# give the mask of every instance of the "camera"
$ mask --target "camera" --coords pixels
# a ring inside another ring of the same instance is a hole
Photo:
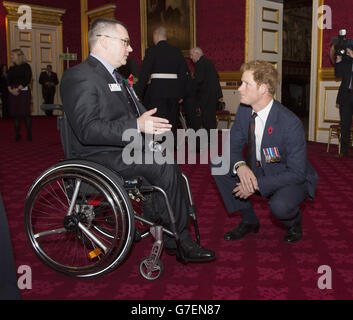
[[[345,29],[341,29],[340,31],[339,29],[339,34],[337,38],[333,38],[331,42],[333,46],[334,45],[336,49],[335,55],[340,56],[345,57],[347,54],[347,48],[352,49],[353,51],[353,40],[349,39],[346,38],[346,31]]]

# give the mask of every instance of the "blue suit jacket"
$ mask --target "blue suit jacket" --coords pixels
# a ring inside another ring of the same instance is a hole
[[[307,182],[309,197],[314,198],[318,177],[317,173],[308,161],[307,154],[305,134],[301,120],[292,112],[277,101],[275,99],[267,119],[263,135],[261,147],[261,161],[264,173],[264,176],[257,176],[259,189],[262,196],[268,197],[281,187],[296,184],[302,184]],[[238,161],[244,160],[243,152],[244,148],[248,141],[248,133],[249,123],[252,112],[252,108],[241,104],[236,115],[234,124],[232,127],[230,135],[230,158],[232,167]],[[280,162],[274,163],[266,163],[265,158],[262,150],[269,147],[277,147],[280,154]]]

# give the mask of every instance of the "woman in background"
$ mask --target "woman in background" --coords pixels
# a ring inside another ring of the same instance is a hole
[[[6,64],[2,64],[0,68],[0,95],[2,107],[2,118],[7,118],[8,116],[8,97],[9,91],[8,93],[7,74],[7,70],[8,72],[7,66]]]
[[[32,72],[29,64],[25,60],[22,50],[18,49],[11,50],[11,60],[13,64],[9,69],[7,78],[9,95],[8,99],[9,111],[9,115],[14,118],[15,135],[15,142],[19,141],[21,138],[20,134],[21,120],[23,117],[24,119],[27,131],[27,140],[32,141],[31,124],[31,92],[30,85],[32,77]]]

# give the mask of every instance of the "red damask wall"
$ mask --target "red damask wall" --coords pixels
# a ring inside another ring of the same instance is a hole
[[[201,47],[206,55],[214,62],[218,71],[232,71],[239,70],[241,65],[244,61],[245,35],[245,0],[199,0],[197,8],[197,45]]]
[[[245,24],[245,0],[197,0],[197,45],[201,47],[206,55],[214,62],[218,71],[234,71],[239,69],[244,60]],[[117,9],[116,14],[118,19],[122,20],[128,27],[134,50],[132,56],[138,60],[141,60],[141,49],[140,38],[141,40],[140,9],[139,0],[132,0],[128,1],[117,1]]]
[[[197,0],[197,45],[201,47],[204,51],[206,56],[213,60],[218,71],[235,71],[239,69],[244,60],[245,22],[245,0]],[[67,9],[67,13],[63,16],[64,48],[69,47],[70,51],[78,53],[78,57],[81,58],[81,37],[80,14],[80,1],[76,0],[21,0],[20,3],[34,4],[62,8]],[[108,3],[116,3],[117,7],[116,12],[116,18],[123,21],[128,26],[134,52],[130,55],[139,61],[141,58],[141,49],[140,0],[114,0],[110,1],[102,0],[88,0],[88,9],[90,10]],[[6,10],[0,4],[0,39],[1,43],[0,54],[0,62],[6,62],[6,38],[4,21],[6,14]]]
[[[323,44],[322,63],[322,67],[326,68],[329,67],[333,67],[330,61],[329,56],[330,43],[332,38],[337,37],[339,29],[347,29],[347,38],[353,39],[353,26],[352,22],[353,10],[352,0],[339,0],[341,1],[333,0],[324,0],[324,4],[331,7],[332,17],[332,29],[325,29],[323,32]]]

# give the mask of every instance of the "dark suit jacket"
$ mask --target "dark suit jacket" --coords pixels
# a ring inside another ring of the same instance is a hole
[[[339,90],[337,99],[337,103],[341,105],[344,103],[347,98],[348,90],[351,79],[352,73],[352,65],[353,59],[349,58],[350,57],[345,57],[341,62],[337,63],[335,63],[335,76],[338,78],[342,78],[342,81]]]
[[[160,41],[158,44],[146,50],[145,56],[141,66],[139,80],[136,86],[136,90],[139,97],[143,98],[145,87],[152,73],[170,73],[178,75],[178,79],[152,79],[150,86],[150,93],[151,98],[173,98],[177,99],[182,98],[184,94],[185,78],[186,71],[185,68],[185,60],[180,50],[170,45],[165,41]]]
[[[123,132],[128,129],[137,129],[137,121],[135,112],[128,103],[127,99],[121,91],[111,91],[108,85],[116,83],[113,77],[104,66],[103,64],[90,55],[85,61],[78,65],[65,71],[61,83],[60,90],[63,103],[63,109],[67,116],[69,123],[73,130],[74,135],[71,141],[72,156],[80,158],[91,159],[95,157],[109,157],[108,163],[117,171],[127,168],[127,165],[122,162],[122,153],[123,149],[129,142],[122,140]],[[147,110],[134,98],[141,114]]]
[[[258,177],[258,183],[260,192],[262,196],[267,197],[274,193],[278,189],[287,185],[308,183],[308,192],[310,197],[314,198],[318,177],[316,172],[308,161],[307,155],[305,135],[302,123],[298,117],[288,109],[275,100],[267,119],[263,135],[261,147],[261,161],[264,173],[264,177]],[[252,112],[252,108],[241,104],[236,115],[234,124],[231,130],[230,138],[231,164],[232,165],[239,161],[244,160],[243,154],[243,150],[248,141],[248,133],[249,123]],[[277,163],[266,163],[262,148],[267,148],[269,147],[277,147],[280,153],[281,161]]]
[[[42,71],[39,78],[39,82],[42,86],[42,89],[43,95],[47,94],[48,92],[55,93],[56,90],[56,85],[58,85],[58,80],[57,75],[55,72],[51,72],[50,77],[47,72],[48,71]],[[48,86],[45,83],[47,82],[53,82],[55,85],[55,86]]]
[[[208,59],[204,56],[203,56],[196,62],[195,67],[194,77],[195,87],[195,93],[198,105],[203,106],[207,104],[210,100],[213,103],[223,96],[219,80],[218,74],[212,61]]]

